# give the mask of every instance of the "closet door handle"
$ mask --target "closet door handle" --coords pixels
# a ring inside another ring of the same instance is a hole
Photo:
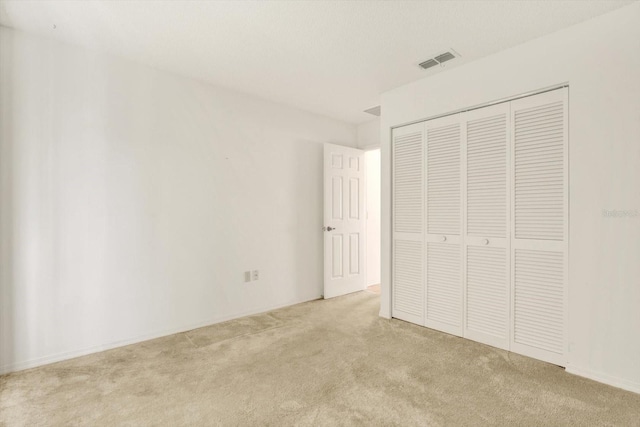
[[[441,239],[442,242],[446,242],[447,238],[447,237],[443,235]]]
[[[485,245],[488,245],[489,243],[489,239],[485,239],[487,238],[483,239],[482,243]]]

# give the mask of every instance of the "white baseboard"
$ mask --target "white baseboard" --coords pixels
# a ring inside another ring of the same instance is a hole
[[[640,383],[616,377],[606,374],[583,369],[568,365],[565,369],[565,371],[571,374],[583,377],[609,385],[615,387],[640,394]]]
[[[319,299],[319,296],[313,298],[307,299],[294,300],[281,304],[214,318],[191,324],[146,334],[123,340],[108,343],[101,345],[44,356],[24,361],[15,362],[0,366],[0,375],[6,374],[75,358],[128,345],[192,330],[243,317],[267,312],[281,308]]]

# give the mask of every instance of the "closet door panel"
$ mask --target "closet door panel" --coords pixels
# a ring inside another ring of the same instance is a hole
[[[420,240],[399,239],[395,239],[393,250],[393,277],[394,279],[392,287],[393,311],[393,317],[419,324],[423,324],[424,307],[423,303],[424,299],[423,260],[423,244]]]
[[[461,169],[462,131],[460,114],[457,114],[425,122],[426,170],[426,296],[425,326],[460,336],[462,336],[463,305],[462,284],[462,255],[461,238],[462,230]]]
[[[567,88],[512,101],[513,159],[512,190],[514,194],[513,204],[512,251],[512,303],[513,323],[511,346],[513,351],[563,366],[566,364],[567,343],[568,225],[568,123]]]
[[[554,354],[563,355],[564,332],[563,327],[564,260],[562,252],[543,250],[516,249],[514,254],[515,266],[515,285],[514,306],[516,317],[514,332],[514,341],[519,344]]]
[[[509,102],[466,112],[463,117],[466,143],[463,153],[464,187],[464,296],[465,310],[464,335],[468,338],[501,348],[509,349],[509,311],[510,278],[509,261],[509,154],[510,136],[509,132],[510,110]]]
[[[461,149],[461,128],[458,114],[452,118],[448,117],[427,122],[427,232],[431,235],[460,236],[461,197],[460,161]]]
[[[462,310],[461,279],[461,245],[442,242],[427,242],[427,310],[426,326],[452,334],[462,336],[461,330]]]
[[[424,203],[424,125],[421,123],[394,129],[392,137],[393,186],[392,191],[393,203],[392,292],[392,316],[404,320],[419,324],[424,324],[424,235],[423,231]]]
[[[508,292],[509,292],[507,277],[509,272],[507,260],[507,249],[498,247],[468,246],[466,253],[467,257],[466,274],[466,310],[465,337],[502,348],[508,348],[509,306]]]

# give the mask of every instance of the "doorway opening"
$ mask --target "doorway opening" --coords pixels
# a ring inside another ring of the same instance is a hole
[[[365,282],[367,290],[373,293],[380,294],[381,262],[381,245],[380,247],[381,225],[380,215],[381,207],[381,167],[380,148],[376,148],[365,152],[366,220],[366,277]]]
[[[327,299],[365,290],[380,294],[380,258],[380,245],[381,155],[379,147],[362,149],[325,143],[323,164],[324,176],[323,230],[324,256],[324,291],[323,298]]]

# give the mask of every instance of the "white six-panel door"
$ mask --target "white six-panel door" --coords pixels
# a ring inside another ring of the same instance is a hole
[[[365,231],[366,223],[364,205],[364,151],[356,149],[332,144],[325,144],[324,151],[324,298],[330,298],[365,289],[364,251]]]
[[[443,331],[561,365],[566,363],[567,342],[568,232],[568,169],[567,87],[544,93],[394,129],[392,141],[393,217],[392,276],[392,316]]]

